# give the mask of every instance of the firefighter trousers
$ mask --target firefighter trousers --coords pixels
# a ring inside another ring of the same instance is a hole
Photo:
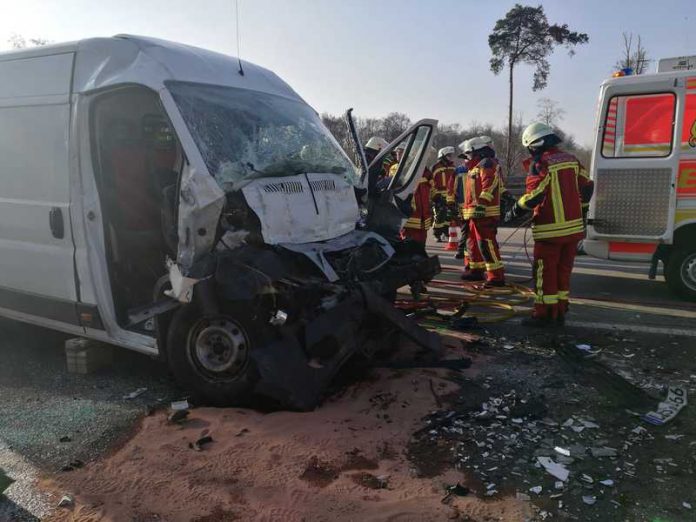
[[[414,228],[406,227],[401,230],[401,238],[404,239],[408,238],[421,243],[425,245],[427,238],[427,229],[423,228]]]
[[[489,281],[504,281],[504,271],[502,259],[500,255],[497,239],[497,233],[498,217],[487,217],[489,218],[468,219],[469,228],[467,238],[467,248],[464,265],[467,270],[472,271],[486,271],[486,279]]]
[[[582,237],[575,234],[570,236],[535,241],[534,250],[534,262],[533,275],[535,283],[535,303],[533,316],[541,318],[550,318],[554,319],[567,313],[569,305],[570,280],[577,249],[577,243]]]
[[[443,237],[447,238],[448,234],[448,230],[450,222],[448,214],[448,210],[445,197],[441,195],[438,195],[433,198],[433,216],[434,220],[433,229],[435,237],[439,239]]]

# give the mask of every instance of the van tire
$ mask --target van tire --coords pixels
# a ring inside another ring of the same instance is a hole
[[[174,312],[167,337],[168,364],[177,382],[192,394],[193,400],[216,406],[246,405],[249,401],[254,387],[259,378],[254,362],[250,356],[251,350],[260,343],[263,331],[249,315],[239,311],[227,310],[216,316],[203,316],[195,305],[187,305]]]
[[[665,279],[670,290],[685,299],[692,301],[696,301],[696,246],[691,246],[687,247],[678,247],[671,251],[665,269]]]

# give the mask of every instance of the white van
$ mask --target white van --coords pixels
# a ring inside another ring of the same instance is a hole
[[[351,354],[375,350],[390,325],[397,325],[422,344],[435,347],[435,338],[412,324],[388,302],[400,286],[428,280],[439,271],[439,262],[416,243],[397,240],[403,217],[396,205],[406,199],[416,185],[437,121],[424,119],[405,132],[375,159],[375,165],[400,142],[406,142],[407,152],[388,188],[378,193],[365,164],[360,174],[324,126],[316,112],[272,72],[234,58],[196,48],[148,38],[117,36],[0,54],[0,315],[166,358],[176,378],[193,393],[217,404],[238,403],[254,393],[264,394],[295,408],[313,408],[326,384]]]

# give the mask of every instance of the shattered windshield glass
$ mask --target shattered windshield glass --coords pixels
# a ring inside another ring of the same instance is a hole
[[[211,174],[225,190],[235,190],[242,187],[248,180],[261,177],[280,177],[306,173],[329,173],[342,176],[353,185],[356,181],[356,169],[312,108],[302,102],[278,96],[245,89],[178,82],[168,82],[168,87]]]

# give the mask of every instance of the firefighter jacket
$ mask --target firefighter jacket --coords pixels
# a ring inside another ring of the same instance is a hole
[[[419,181],[413,194],[411,201],[411,213],[406,222],[404,228],[427,230],[432,226],[432,220],[433,216],[431,202],[431,190],[432,172],[427,168],[425,168],[423,175]]]
[[[432,170],[433,179],[432,182],[432,197],[441,196],[447,199],[448,194],[448,190],[452,185],[452,181],[455,175],[455,168],[453,164],[449,163],[443,158],[435,163]]]
[[[524,165],[528,173],[526,180],[526,193],[518,200],[517,205],[525,209],[533,209],[533,236],[536,241],[577,235],[580,240],[584,234],[583,211],[588,206],[593,190],[593,183],[589,178],[588,173],[575,157],[554,147],[546,151],[538,157],[525,160]]]
[[[485,210],[485,217],[500,217],[500,195],[504,189],[502,184],[500,167],[497,158],[483,158],[463,176],[463,201],[460,206],[463,219],[471,219],[477,206],[483,206]]]

